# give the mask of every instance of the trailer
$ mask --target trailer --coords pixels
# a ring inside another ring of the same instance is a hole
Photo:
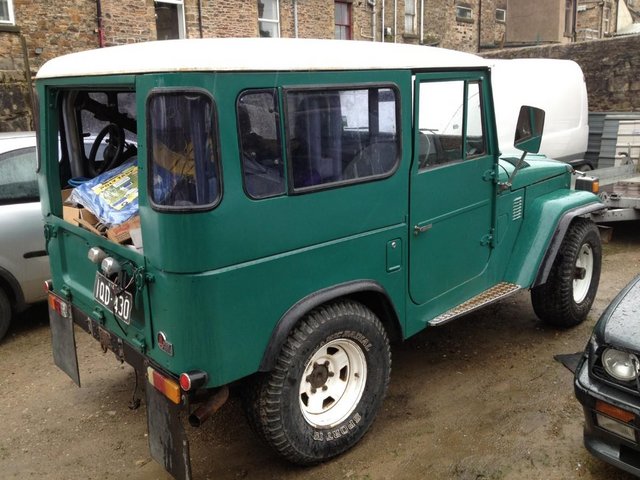
[[[599,223],[636,220],[640,220],[640,173],[638,169],[640,154],[640,113],[636,112],[626,113],[589,113],[589,144],[586,155],[589,164],[597,166],[596,170],[590,171],[589,175],[599,179],[600,191],[599,196],[607,208],[592,215],[593,219]]]

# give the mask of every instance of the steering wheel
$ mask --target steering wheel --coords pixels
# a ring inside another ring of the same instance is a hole
[[[101,130],[94,141],[90,151],[88,165],[90,173],[94,176],[98,175],[109,169],[118,165],[123,158],[125,142],[125,134],[123,128],[111,122]],[[108,134],[108,139],[103,154],[103,161],[97,162],[96,159],[101,143]]]

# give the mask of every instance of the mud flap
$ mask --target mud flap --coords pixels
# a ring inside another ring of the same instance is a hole
[[[68,310],[68,315],[64,317],[54,310],[49,306],[49,312],[50,326],[52,338],[52,347],[54,363],[71,378],[78,387],[80,386],[80,381],[75,339],[74,325],[70,307]]]
[[[554,356],[553,358],[564,366],[570,371],[575,374],[578,365],[584,354],[583,351],[571,354],[559,354]]]
[[[146,386],[147,412],[149,446],[151,455],[154,460],[164,466],[171,475],[178,480],[191,480],[191,471],[189,447],[188,440],[180,419],[180,407],[170,401],[148,382],[145,382]]]

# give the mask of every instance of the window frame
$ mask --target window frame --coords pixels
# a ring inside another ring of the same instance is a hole
[[[264,1],[271,1],[275,3],[276,20],[259,16],[259,3],[261,0],[255,0],[258,2],[256,3],[258,10],[258,38],[281,38],[280,17],[279,0],[262,0]],[[262,37],[260,34],[260,27],[261,23],[269,23],[277,25],[277,37]]]
[[[458,21],[467,22],[474,22],[473,13],[473,8],[462,5],[455,5],[456,20]],[[463,11],[469,14],[467,15],[460,15],[460,12],[464,12]]]
[[[286,156],[287,194],[291,196],[344,187],[356,184],[361,184],[385,179],[394,175],[399,168],[403,157],[402,124],[401,108],[402,102],[400,87],[395,82],[371,83],[358,83],[319,85],[319,84],[299,86],[284,87],[282,91],[284,124],[284,139]],[[332,182],[303,187],[295,187],[293,175],[291,144],[289,140],[289,129],[292,123],[289,117],[288,98],[290,93],[311,92],[325,92],[349,90],[369,90],[371,89],[388,89],[393,91],[395,96],[396,132],[396,157],[394,165],[387,173],[376,175]]]
[[[351,2],[349,2],[342,0],[336,0],[334,3],[334,36],[337,40],[338,37],[335,37],[335,27],[345,27],[347,32],[347,38],[343,40],[353,40],[353,25],[352,6]],[[339,4],[346,6],[347,10],[348,24],[341,24],[337,23],[335,16],[335,9],[338,3]]]
[[[418,13],[417,0],[405,0],[405,22],[404,27],[405,25],[404,35],[416,35],[417,31],[417,21]],[[407,21],[407,17],[411,16],[411,29],[409,30],[406,29]],[[413,5],[413,13],[407,13],[407,5]]]
[[[496,8],[496,21],[499,23],[506,23],[507,14],[507,10],[502,8]],[[499,12],[501,12],[501,17],[503,18],[499,18]]]
[[[280,97],[278,88],[250,88],[242,90],[238,95],[235,104],[236,126],[238,138],[238,146],[240,157],[239,157],[241,169],[243,190],[246,196],[253,201],[257,201],[284,196],[288,194],[288,163],[285,159],[285,143],[283,138],[282,123],[282,115],[280,101]],[[266,196],[258,197],[251,195],[247,190],[244,164],[242,156],[243,154],[240,119],[238,115],[240,100],[244,95],[257,94],[261,93],[272,93],[274,97],[274,103],[277,107],[277,122],[276,126],[283,169],[283,190],[281,192]]]
[[[155,11],[156,4],[168,4],[177,6],[178,22],[178,39],[182,39],[186,38],[186,22],[184,4],[184,0],[154,0],[154,13]],[[157,36],[157,30],[156,32],[156,38]]]
[[[0,18],[0,26],[4,25],[5,26],[14,26],[15,24],[15,14],[14,9],[13,0],[4,0],[7,2],[8,18],[7,20]]]
[[[145,133],[146,157],[145,155],[147,176],[146,182],[147,194],[147,199],[149,204],[153,210],[163,213],[197,213],[214,210],[222,201],[224,194],[224,187],[222,167],[218,115],[217,105],[213,96],[208,90],[195,87],[191,88],[171,87],[161,87],[159,88],[154,88],[149,91],[145,100],[145,118],[146,126]],[[212,139],[215,143],[213,150],[215,156],[213,164],[217,171],[218,192],[213,202],[203,205],[181,206],[171,206],[156,204],[151,193],[153,190],[152,157],[151,155],[152,151],[150,139],[151,130],[150,103],[152,98],[157,95],[168,94],[175,94],[173,93],[198,94],[206,96],[211,101],[212,111],[212,127],[211,131]],[[138,159],[140,163],[140,156]]]

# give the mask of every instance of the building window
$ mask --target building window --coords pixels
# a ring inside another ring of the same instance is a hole
[[[0,25],[5,24],[12,25],[15,23],[13,5],[13,0],[0,0]]]
[[[472,9],[468,7],[462,6],[456,6],[456,18],[457,20],[468,21],[472,21],[473,19],[472,13]]]
[[[497,22],[505,23],[506,21],[506,9],[502,9],[498,8],[496,10],[495,17]]]
[[[258,11],[259,33],[259,37],[270,37],[274,38],[280,36],[279,15],[279,4],[278,0],[258,0]]]
[[[405,34],[416,34],[416,0],[406,0],[405,5]]]
[[[163,40],[185,38],[185,26],[184,5],[183,0],[155,0],[155,10],[157,37],[158,40]]]
[[[606,35],[610,33],[610,26],[611,8],[608,6],[603,6],[603,33]]]
[[[352,39],[351,28],[351,4],[346,2],[336,1],[335,4],[335,39],[349,40]]]

